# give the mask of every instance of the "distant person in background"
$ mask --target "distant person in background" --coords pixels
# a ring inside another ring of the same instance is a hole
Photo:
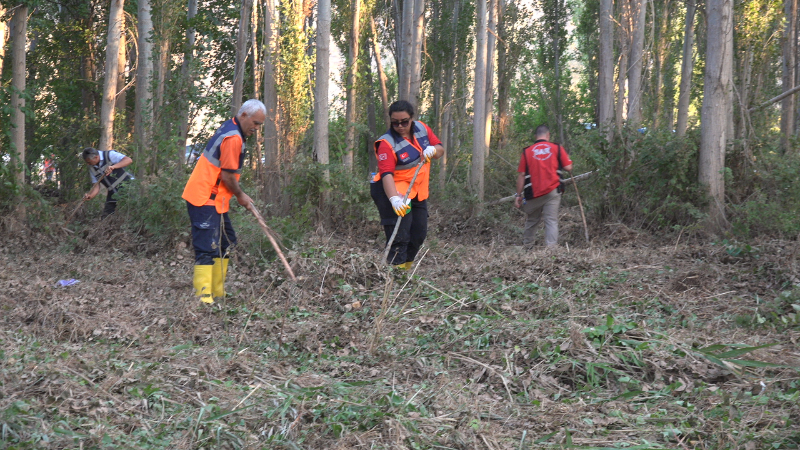
[[[105,218],[114,213],[117,205],[117,201],[114,196],[119,190],[123,183],[134,178],[131,174],[123,169],[132,163],[132,159],[114,150],[102,151],[90,147],[83,150],[83,156],[85,163],[89,166],[90,178],[93,184],[92,188],[84,196],[84,200],[90,200],[97,196],[100,191],[100,183],[107,188],[107,196],[103,212],[101,218]]]
[[[195,294],[203,303],[212,304],[215,298],[225,297],[224,285],[228,266],[228,249],[238,242],[228,214],[231,200],[234,196],[239,204],[250,210],[252,200],[240,187],[239,180],[245,158],[245,141],[266,121],[266,106],[260,101],[252,98],[242,105],[236,116],[224,122],[212,137],[199,157],[181,197],[186,201],[192,232],[192,241],[195,253],[193,283]]]
[[[51,154],[49,158],[45,158],[44,163],[44,170],[45,176],[47,181],[53,181],[56,169],[54,159],[54,155]]]
[[[540,125],[536,130],[536,140],[534,144],[524,149],[521,156],[518,168],[518,176],[516,184],[515,206],[523,211],[527,217],[523,234],[523,245],[533,245],[537,225],[543,220],[545,231],[545,247],[557,246],[559,233],[558,228],[558,213],[562,194],[560,177],[557,171],[561,169],[572,171],[572,163],[565,149],[558,144],[550,142],[550,131],[546,125]]]
[[[445,152],[441,142],[427,125],[420,121],[414,121],[414,107],[407,101],[400,99],[389,106],[390,129],[373,144],[378,163],[378,171],[371,183],[371,196],[377,207],[388,243],[398,219],[401,220],[396,237],[392,243],[388,256],[388,263],[402,269],[409,270],[426,237],[428,216],[427,201],[429,194],[430,161],[442,157]],[[420,161],[425,161],[414,182],[408,198],[404,198]]]

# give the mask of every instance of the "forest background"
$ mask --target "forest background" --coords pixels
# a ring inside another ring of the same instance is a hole
[[[797,0],[598,0],[299,0],[185,1],[1,0],[0,5],[0,323],[0,448],[648,448],[799,448],[799,317],[800,103]],[[250,141],[241,184],[271,225],[300,279],[291,282],[253,218],[236,205],[232,216],[241,244],[233,256],[228,298],[205,310],[191,296],[192,245],[182,192],[196,153],[246,98],[260,98],[268,107],[267,123]],[[432,164],[430,231],[422,260],[409,275],[390,271],[379,261],[384,239],[366,181],[376,168],[371,144],[388,128],[387,103],[408,98],[443,142],[448,154]],[[509,204],[521,150],[533,142],[533,129],[544,122],[570,153],[577,174],[592,173],[562,197],[560,249],[519,249],[522,216]],[[131,155],[136,181],[123,190],[116,215],[99,222],[102,201],[81,202],[90,184],[80,152],[87,145]],[[46,178],[45,160],[55,161],[53,180]],[[341,67],[330,68],[333,53],[343,55]]]

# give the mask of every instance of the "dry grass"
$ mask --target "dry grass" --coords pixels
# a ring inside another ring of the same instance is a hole
[[[278,260],[268,264],[242,252],[235,255],[227,286],[232,296],[209,308],[191,298],[192,250],[182,241],[169,248],[149,248],[143,239],[114,232],[113,224],[57,239],[44,236],[6,235],[0,253],[1,316],[0,355],[0,448],[301,448],[305,449],[404,448],[510,449],[555,447],[720,448],[798,448],[800,437],[795,424],[800,420],[798,324],[789,322],[792,302],[798,304],[796,242],[759,241],[743,254],[732,244],[716,246],[696,235],[663,241],[615,223],[597,227],[591,247],[581,244],[583,230],[573,217],[561,230],[570,247],[555,252],[509,246],[510,239],[450,225],[431,235],[430,248],[413,276],[389,273],[380,262],[380,245],[357,238],[314,236],[289,255],[300,281],[288,282]],[[736,345],[755,347],[776,344],[730,357]],[[730,361],[742,359],[772,364],[755,368]],[[80,279],[77,285],[55,288],[58,279]],[[370,228],[359,236],[376,236],[380,231]],[[782,290],[794,293],[776,302]],[[717,343],[731,347],[701,350]]]

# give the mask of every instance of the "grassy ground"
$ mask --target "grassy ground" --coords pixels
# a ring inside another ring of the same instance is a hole
[[[800,278],[797,265],[798,242],[768,241],[741,243],[674,235],[668,242],[613,224],[594,229],[592,245],[581,244],[579,219],[567,217],[564,246],[557,251],[524,250],[490,233],[434,225],[426,252],[411,274],[390,272],[381,264],[377,225],[356,236],[313,236],[289,255],[300,281],[287,281],[279,262],[243,252],[234,256],[228,283],[229,297],[208,308],[191,297],[192,253],[185,241],[153,250],[140,238],[113,232],[104,226],[58,237],[5,234],[0,252],[0,444],[0,448],[107,449],[523,449],[560,448],[779,449],[800,447],[800,349]],[[59,279],[81,280],[69,287],[55,287]]]

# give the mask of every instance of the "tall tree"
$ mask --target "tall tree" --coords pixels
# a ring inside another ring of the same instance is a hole
[[[136,84],[136,98],[134,112],[134,119],[135,139],[137,151],[136,156],[137,160],[143,160],[144,152],[150,148],[150,142],[152,134],[152,94],[151,87],[153,67],[152,62],[152,40],[153,25],[149,0],[138,0],[137,25],[138,42]],[[145,165],[141,163],[138,167],[140,177],[144,174]]]
[[[345,141],[345,152],[343,156],[343,164],[346,170],[352,171],[354,160],[354,155],[356,144],[356,84],[358,72],[358,60],[360,28],[360,0],[351,0],[352,14],[351,31],[349,43],[348,62],[348,73],[346,91],[346,101],[345,122],[346,126]]]
[[[17,170],[16,177],[17,182],[21,185],[25,183],[25,173],[23,169],[25,162],[25,103],[24,92],[26,88],[26,50],[27,38],[28,6],[20,5],[15,8],[10,24],[11,32],[12,50],[11,113],[11,140],[12,150],[11,154]]]
[[[180,149],[185,149],[190,127],[189,120],[190,113],[189,109],[189,97],[194,81],[191,65],[194,58],[194,50],[196,38],[196,29],[194,25],[194,21],[197,14],[198,0],[188,0],[187,15],[187,19],[188,25],[186,31],[186,38],[184,50],[184,56],[181,68],[181,94],[178,99],[179,103],[180,122],[178,132]]]
[[[249,53],[247,48],[250,29],[249,19],[250,19],[253,0],[242,0],[237,37],[236,54],[233,87],[233,91],[231,103],[231,115],[235,116],[242,104],[244,79],[245,75],[245,66],[248,54]]]
[[[698,174],[699,183],[706,189],[710,202],[708,208],[709,220],[712,226],[720,230],[726,228],[725,209],[725,190],[724,181],[725,153],[730,135],[731,107],[733,47],[733,13],[732,0],[708,0],[706,8],[707,12],[707,28],[706,65],[704,79],[704,95],[701,113],[701,137]]]
[[[489,16],[487,24],[487,50],[486,73],[485,77],[486,85],[485,103],[484,112],[484,121],[486,148],[486,155],[488,159],[491,139],[494,92],[494,60],[497,38],[497,28],[499,0],[489,0],[488,5]]]
[[[686,11],[684,27],[684,35],[682,53],[681,71],[677,112],[676,132],[678,136],[685,136],[688,126],[688,117],[690,102],[692,74],[694,67],[693,47],[694,41],[694,21],[696,10],[696,5],[695,0],[686,0]]]
[[[314,125],[314,148],[317,162],[325,167],[329,164],[329,109],[328,100],[330,69],[329,71],[330,57],[331,23],[331,0],[318,0],[316,47]],[[329,172],[326,167],[325,173],[327,178]]]
[[[7,28],[5,20],[6,8],[0,3],[0,74],[4,73],[3,72],[3,65],[5,57],[5,48],[7,40]]]
[[[477,197],[480,205],[484,199],[484,172],[487,149],[486,134],[486,114],[485,110],[486,100],[486,89],[487,51],[488,17],[486,0],[477,0],[477,19],[476,57],[475,74],[475,84],[473,103],[474,116],[473,121],[473,137],[472,160],[470,183],[472,191]]]
[[[797,8],[798,0],[784,0],[785,27],[783,38],[782,79],[782,90],[788,91],[794,88],[796,80],[796,55],[798,50],[797,41],[797,23],[798,19]],[[781,144],[784,151],[788,149],[790,140],[794,134],[795,128],[795,114],[796,102],[794,94],[783,99],[781,103]]]
[[[408,70],[409,76],[409,89],[408,100],[417,107],[419,106],[419,101],[422,79],[422,50],[425,39],[424,30],[424,22],[425,0],[414,0],[414,4],[412,28],[412,40],[410,50],[410,66]]]
[[[378,73],[380,88],[380,93],[382,105],[382,116],[384,121],[385,129],[390,128],[390,120],[388,116],[388,99],[387,78],[383,68],[382,58],[375,25],[374,17],[370,16],[371,35],[371,39],[373,54]]]
[[[100,136],[98,150],[110,150],[113,145],[113,131],[117,85],[119,70],[118,57],[119,59],[121,37],[124,26],[124,0],[112,0],[109,12],[109,20],[106,53],[104,85],[100,119]]]
[[[278,195],[278,154],[279,150],[278,121],[278,113],[277,74],[276,63],[278,55],[278,43],[279,17],[276,0],[267,0],[264,4],[264,50],[263,99],[267,112],[264,127],[264,143],[263,141],[265,181],[264,198],[265,202],[272,202]]]
[[[630,45],[629,49],[630,53],[627,70],[628,86],[628,126],[632,129],[637,129],[641,123],[642,117],[642,97],[643,91],[642,87],[643,71],[645,24],[646,8],[643,0],[628,0],[630,3],[629,7],[630,21]]]
[[[615,110],[615,119],[617,131],[620,134],[624,125],[625,113],[625,103],[628,70],[627,72],[630,44],[629,46],[630,26],[630,5],[628,0],[618,0],[616,4],[617,6],[617,15],[620,25],[618,28],[617,39],[619,46],[619,58],[617,76],[617,94]]]
[[[115,111],[119,114],[124,114],[126,106],[126,95],[127,75],[126,70],[128,66],[127,39],[127,31],[126,29],[123,14],[122,25],[120,34],[119,53],[117,60],[118,67],[117,74],[117,79],[115,103]]]
[[[600,36],[599,40],[598,65],[598,126],[609,143],[613,138],[614,105],[613,96],[614,92],[613,79],[614,75],[613,50],[613,0],[600,0],[599,21]]]
[[[400,34],[402,38],[397,47],[400,65],[397,67],[398,79],[398,99],[410,100],[412,55],[413,33],[413,23],[415,0],[402,0],[402,8],[400,26]],[[397,0],[397,4],[401,5],[401,0]]]

